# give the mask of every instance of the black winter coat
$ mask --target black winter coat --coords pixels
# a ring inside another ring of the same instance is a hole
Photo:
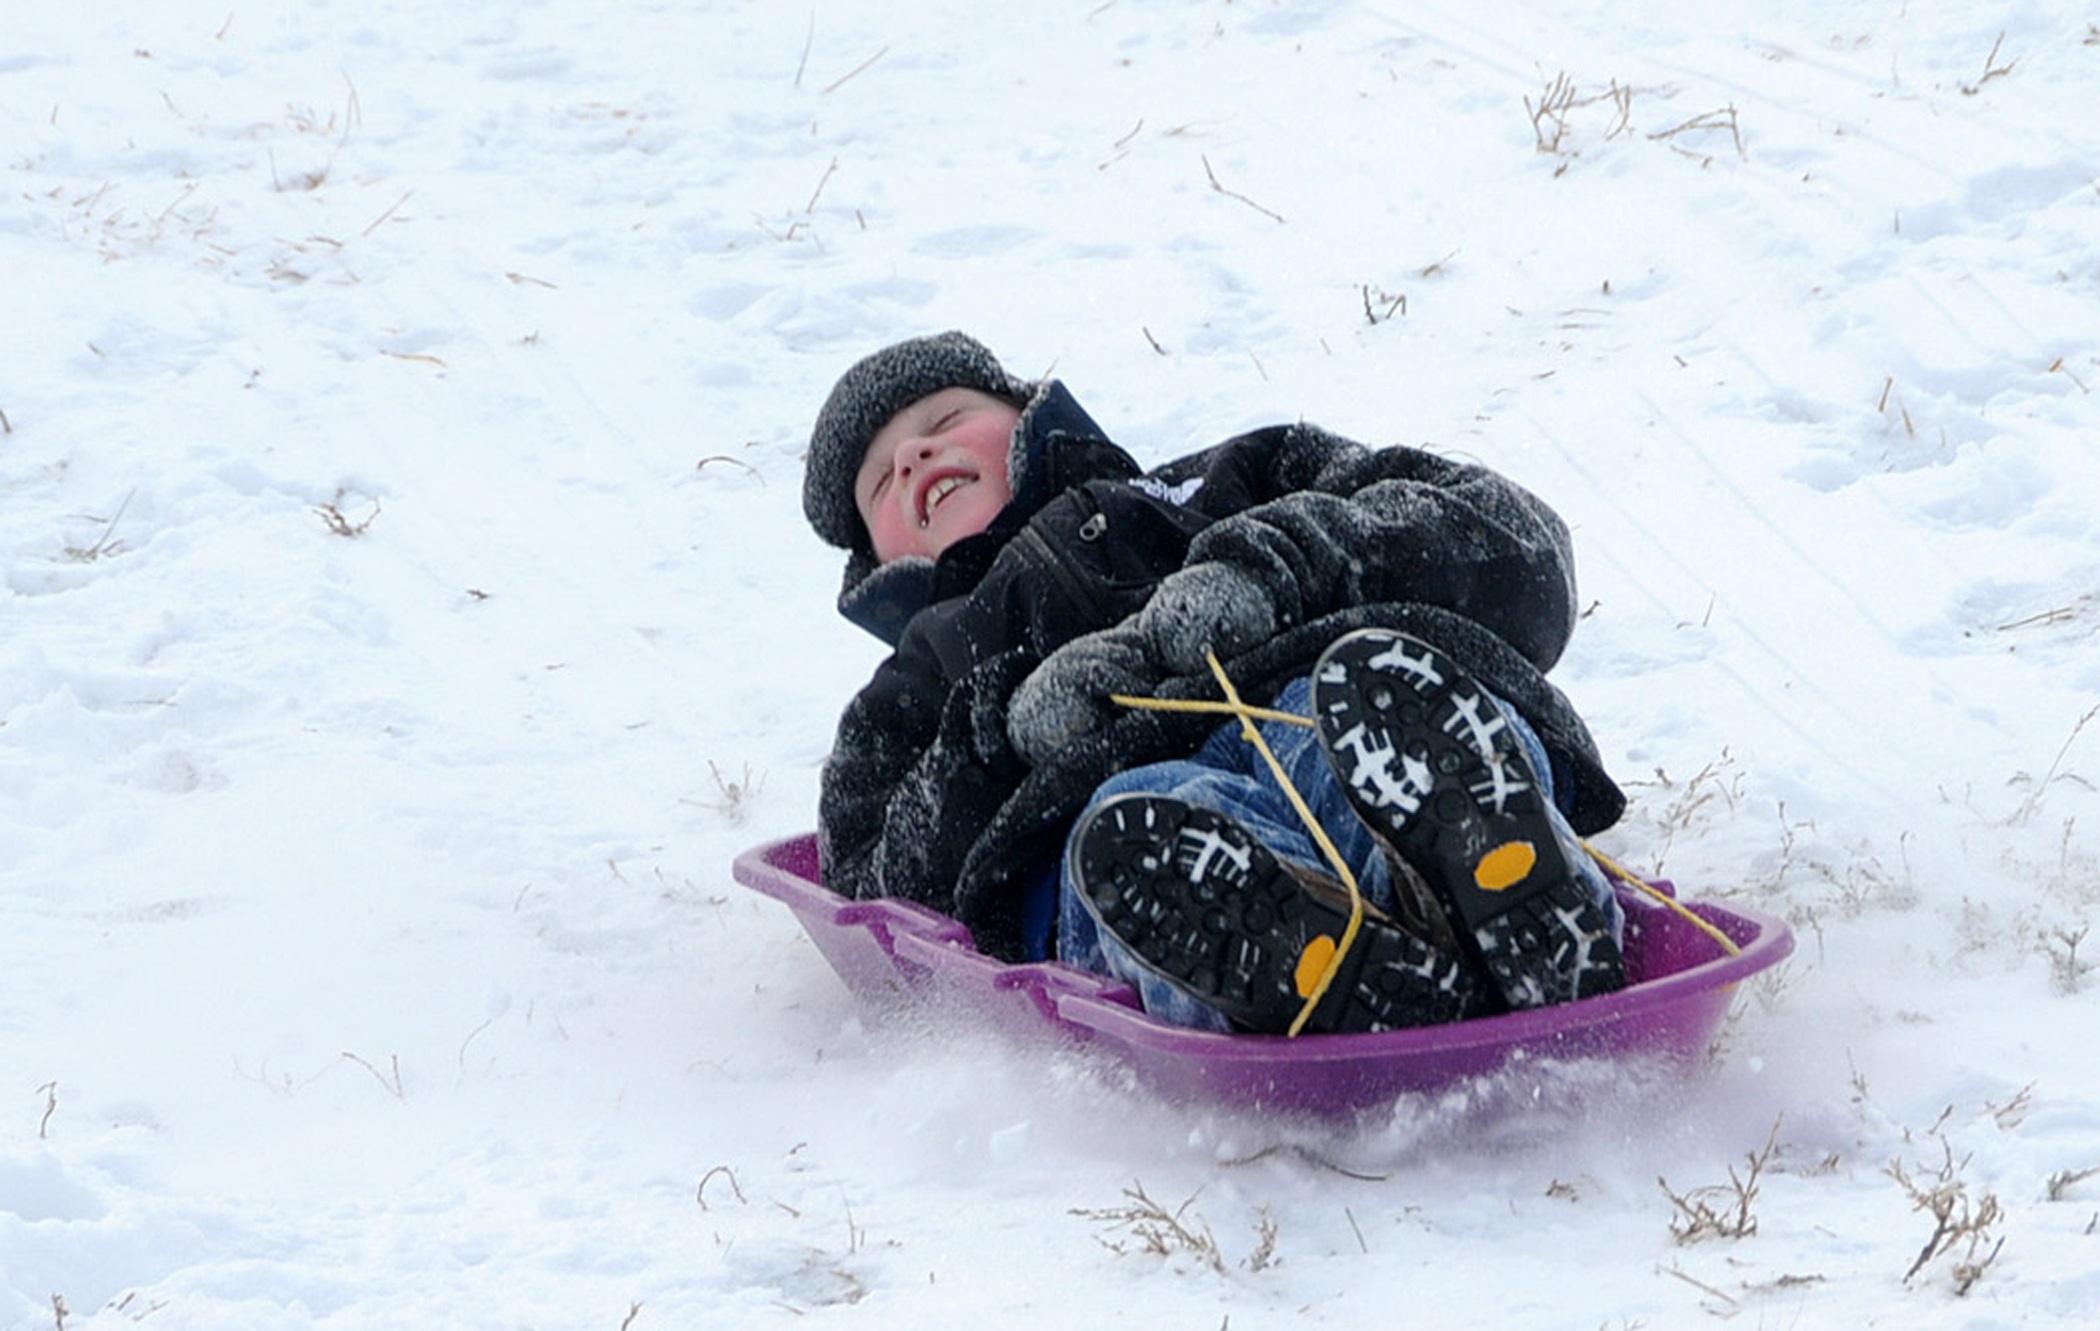
[[[1372,625],[1404,630],[1437,644],[1523,713],[1544,740],[1579,833],[1614,823],[1625,805],[1574,708],[1543,676],[1562,653],[1577,616],[1570,540],[1563,522],[1537,498],[1494,472],[1403,446],[1373,450],[1305,424],[1260,429],[1145,473],[1051,380],[1022,415],[1011,465],[1016,497],[987,530],[927,560],[850,567],[840,610],[896,648],[845,710],[821,783],[820,846],[826,884],[846,897],[907,897],[959,918],[988,955],[1021,960],[1020,903],[1027,878],[1058,855],[1071,823],[1099,783],[1119,770],[1191,753],[1218,724],[1216,717],[1142,710],[1124,712],[1031,767],[1008,742],[1008,704],[1017,686],[1061,644],[1132,619],[1165,576],[1202,561],[1223,561],[1250,575],[1272,601],[1277,632],[1223,664],[1245,698],[1267,701],[1345,631]],[[1148,690],[1160,697],[1217,697],[1214,679],[1157,671]]]

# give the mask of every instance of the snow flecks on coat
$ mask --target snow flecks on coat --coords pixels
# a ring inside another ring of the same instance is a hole
[[[1023,417],[1014,445],[1029,482],[985,533],[954,545],[928,570],[851,573],[841,606],[897,648],[847,708],[824,777],[819,826],[827,881],[844,895],[911,898],[956,916],[990,955],[1018,959],[1021,886],[1058,855],[1066,828],[1101,779],[1130,766],[1191,753],[1216,725],[1216,718],[1121,709],[1109,694],[1216,698],[1204,651],[1212,647],[1249,701],[1267,701],[1345,631],[1374,625],[1410,631],[1437,643],[1532,720],[1575,800],[1570,820],[1585,833],[1612,823],[1624,805],[1578,715],[1545,677],[1574,626],[1572,550],[1565,524],[1539,499],[1492,471],[1406,447],[1373,450],[1308,425],[1279,426],[1241,436],[1142,474],[1055,381],[1046,382]]]

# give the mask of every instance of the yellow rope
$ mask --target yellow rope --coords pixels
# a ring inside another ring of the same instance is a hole
[[[1313,718],[1283,711],[1209,700],[1189,699],[1164,699],[1127,695],[1110,695],[1110,701],[1128,707],[1177,712],[1225,714],[1258,720],[1313,728],[1317,724]]]
[[[1698,915],[1674,897],[1662,892],[1644,878],[1637,875],[1585,839],[1582,846],[1598,863],[1624,883],[1673,911],[1713,939],[1731,956],[1740,955],[1742,950],[1738,944],[1710,922]]]

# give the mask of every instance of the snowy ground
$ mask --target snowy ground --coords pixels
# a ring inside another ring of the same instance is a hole
[[[110,0],[10,6],[0,67],[0,1328],[894,1326],[2073,1327],[2100,1301],[2099,850],[2100,662],[2100,25],[2075,0],[1779,0],[1763,6],[1225,0],[662,2]],[[784,911],[730,881],[737,850],[808,826],[832,722],[877,651],[830,612],[838,565],[799,522],[800,455],[815,404],[858,353],[945,326],[971,329],[1025,374],[1055,370],[1140,457],[1158,460],[1253,424],[1302,416],[1371,442],[1425,442],[1486,460],[1543,492],[1575,525],[1591,612],[1561,672],[1638,804],[1605,846],[1702,894],[1786,914],[1802,946],[1778,977],[1747,988],[1711,1068],[1684,1087],[1598,1068],[1492,1082],[1325,1128],[1152,1103],[1102,1068],[957,1030],[866,1023]],[[1184,1213],[1195,1243],[1112,1223],[1131,1190]]]

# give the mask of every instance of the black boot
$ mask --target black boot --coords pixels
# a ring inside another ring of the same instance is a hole
[[[1469,942],[1511,1008],[1537,1007],[1616,990],[1626,983],[1623,961],[1606,906],[1596,900],[1576,870],[1580,849],[1564,842],[1550,815],[1546,795],[1521,743],[1495,700],[1443,653],[1410,635],[1368,628],[1342,637],[1323,655],[1313,673],[1314,709],[1328,758],[1350,802],[1372,832],[1426,881]]]
[[[1084,904],[1105,932],[1122,942],[1149,969],[1251,1032],[1286,1033],[1335,955],[1350,916],[1349,900],[1339,885],[1307,884],[1230,816],[1164,796],[1133,794],[1107,800],[1086,814],[1074,841],[1075,871]],[[1500,1007],[1470,964],[1400,929],[1389,918],[1367,914],[1357,937],[1303,1032],[1356,1032],[1450,1022]]]

